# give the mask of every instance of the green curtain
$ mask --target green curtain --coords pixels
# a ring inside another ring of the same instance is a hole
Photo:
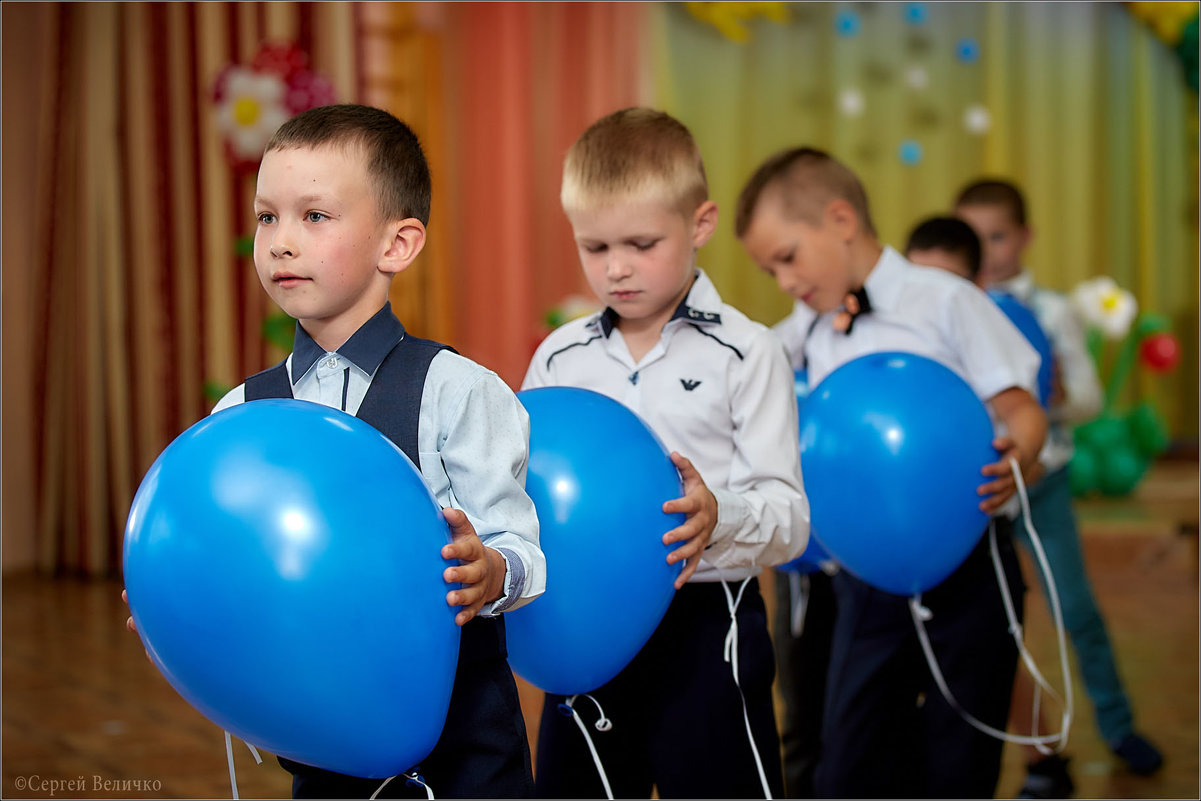
[[[805,143],[830,151],[859,173],[869,193],[875,222],[883,241],[901,248],[911,227],[924,216],[947,211],[959,186],[982,174],[1007,177],[1025,189],[1034,236],[1026,262],[1041,284],[1065,291],[1091,276],[1108,274],[1136,295],[1142,309],[1168,315],[1184,349],[1180,368],[1166,376],[1143,375],[1129,387],[1127,400],[1153,398],[1176,436],[1197,435],[1197,96],[1187,87],[1177,55],[1118,3],[790,3],[785,23],[758,17],[744,22],[750,39],[738,44],[679,4],[656,4],[651,12],[651,101],[688,124],[702,147],[713,196],[726,216],[700,260],[728,301],[767,324],[782,318],[791,304],[745,257],[732,234],[732,215],[740,184],[763,158],[780,149]],[[965,122],[972,110],[990,121],[984,130]]]

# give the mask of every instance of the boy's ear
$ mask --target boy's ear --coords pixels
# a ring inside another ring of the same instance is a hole
[[[693,216],[693,224],[692,245],[694,249],[700,248],[708,241],[716,230],[718,218],[718,208],[715,202],[707,200],[696,209]]]
[[[392,236],[387,249],[381,256],[378,267],[381,272],[392,274],[400,273],[410,265],[423,248],[426,237],[426,230],[424,224],[416,218],[407,218],[389,223],[388,232]]]
[[[860,221],[857,213],[849,202],[841,198],[834,198],[827,206],[824,213],[824,223],[832,228],[844,242],[849,242],[860,229]]]

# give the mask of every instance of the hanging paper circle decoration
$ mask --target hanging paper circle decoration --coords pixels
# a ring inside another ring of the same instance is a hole
[[[912,166],[921,162],[923,155],[923,151],[920,143],[915,140],[910,139],[902,142],[899,147],[898,153],[900,161],[904,164]]]
[[[963,37],[956,44],[956,56],[958,60],[964,63],[974,63],[978,61],[980,56],[980,50],[978,42],[973,37]]]
[[[861,29],[861,20],[858,14],[851,10],[844,9],[838,12],[835,19],[835,29],[838,35],[845,37],[852,37],[858,34]]]

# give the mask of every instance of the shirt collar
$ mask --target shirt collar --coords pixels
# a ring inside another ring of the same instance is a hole
[[[387,355],[405,336],[404,327],[392,312],[389,302],[365,323],[338,349],[337,353],[371,377]],[[293,382],[304,376],[326,352],[297,321],[292,358],[292,374],[295,378]]]
[[[1034,281],[1032,275],[1023,268],[1018,274],[1007,280],[995,283],[991,288],[1008,293],[1023,303],[1028,303],[1034,288]]]
[[[885,246],[877,262],[866,278],[864,284],[874,310],[890,309],[895,307],[898,296],[905,279],[905,272],[911,265],[900,253],[890,246]]]
[[[683,319],[691,323],[720,325],[722,321],[720,313],[721,301],[716,289],[703,270],[698,268],[695,272],[693,284],[685,297],[676,308],[667,324],[679,319]],[[611,307],[607,307],[589,322],[589,326],[597,326],[607,339],[616,326],[619,316]]]

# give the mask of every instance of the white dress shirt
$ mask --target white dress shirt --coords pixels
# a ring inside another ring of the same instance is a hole
[[[1071,426],[1091,419],[1101,411],[1103,394],[1094,362],[1088,350],[1084,324],[1065,297],[1059,293],[1036,286],[1030,273],[1024,270],[1013,278],[996,284],[996,288],[1008,292],[1030,308],[1050,341],[1063,391],[1063,399],[1048,410],[1049,432],[1040,459],[1049,472],[1066,466],[1071,459],[1074,451]]]
[[[791,314],[775,326],[797,367],[807,363],[809,387],[816,387],[824,377],[842,364],[864,355],[884,351],[903,351],[930,358],[949,368],[966,381],[980,399],[985,402],[1006,389],[1018,387],[1037,397],[1037,374],[1042,358],[985,292],[967,280],[940,269],[911,264],[892,247],[886,247],[864,283],[872,310],[856,318],[851,335],[833,329],[833,311],[818,317],[814,311],[799,301]],[[1010,518],[1019,510],[1015,497],[998,512]],[[998,436],[1006,430],[989,408]]]
[[[545,590],[545,558],[539,546],[537,513],[524,488],[528,456],[529,421],[527,412],[509,388],[495,373],[449,350],[441,350],[431,361],[423,389],[418,429],[419,471],[440,506],[462,509],[485,545],[500,551],[507,565],[503,596],[482,608],[480,615],[489,616],[522,606]],[[293,369],[302,330],[298,325],[298,346],[286,361],[294,398],[316,402],[356,414],[380,362],[358,356],[354,336],[336,352],[316,353],[305,357],[312,360],[297,378]],[[244,401],[246,388],[240,384],[220,400],[213,413]],[[368,373],[349,354],[369,363]]]
[[[693,582],[739,579],[759,573],[761,567],[787,562],[802,552],[808,540],[809,514],[801,480],[794,381],[783,346],[772,332],[723,302],[703,271],[698,270],[691,291],[662,330],[659,342],[636,364],[610,310],[570,322],[551,333],[538,347],[523,382],[523,389],[559,385],[590,389],[617,400],[638,414],[669,448],[690,459],[718,502],[718,521]]]

